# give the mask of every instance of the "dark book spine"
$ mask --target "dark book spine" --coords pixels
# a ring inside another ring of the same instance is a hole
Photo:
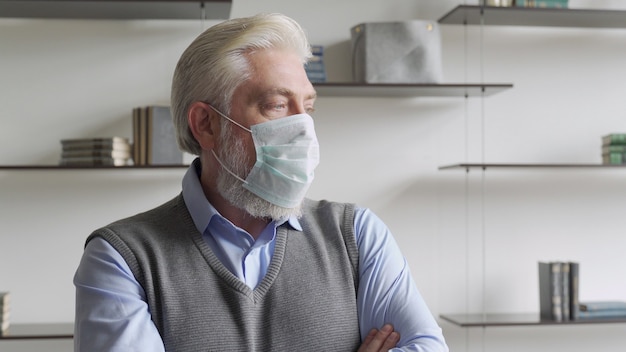
[[[540,317],[544,320],[561,321],[563,320],[562,294],[563,288],[561,265],[559,262],[539,262],[538,268],[539,272]]]
[[[570,320],[577,320],[579,317],[579,263],[575,262],[570,262],[570,308]]]

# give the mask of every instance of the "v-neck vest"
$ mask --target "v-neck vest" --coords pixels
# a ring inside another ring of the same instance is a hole
[[[114,223],[97,230],[88,238],[101,237],[110,243],[123,257],[145,292],[150,313],[168,351],[355,351],[360,343],[356,298],[358,286],[358,251],[354,234],[354,205],[305,199],[301,223],[304,231],[296,231],[286,223],[277,229],[275,251],[266,275],[254,290],[236,277],[218,260],[195,227],[180,195],[170,201],[154,209]]]

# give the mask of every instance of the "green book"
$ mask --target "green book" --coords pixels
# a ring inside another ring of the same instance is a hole
[[[622,145],[603,145],[602,148],[602,154],[615,153],[626,153],[626,144]]]
[[[611,133],[613,134],[606,135],[602,137],[602,144],[603,146],[614,145],[626,145],[626,133]]]
[[[606,165],[618,165],[625,164],[625,156],[626,154],[622,153],[608,153],[606,154],[602,154],[602,163]]]
[[[568,0],[518,0],[515,2],[515,6],[522,7],[527,7],[548,8],[568,8]]]

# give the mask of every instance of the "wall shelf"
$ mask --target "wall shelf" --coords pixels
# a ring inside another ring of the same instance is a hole
[[[72,339],[73,337],[74,323],[37,323],[35,324],[11,324],[6,332],[0,334],[0,341],[5,340],[21,340],[44,339]]]
[[[176,165],[141,165],[133,166],[135,165],[121,166],[71,166],[49,165],[0,165],[0,171],[5,170],[5,171],[12,170],[126,170],[149,169],[173,169],[188,168],[190,165],[178,164]]]
[[[350,97],[465,97],[488,96],[492,95],[513,87],[513,84],[375,84],[353,83],[314,83],[314,86],[319,96]]]
[[[462,169],[468,170],[471,169],[477,169],[498,168],[502,169],[523,168],[529,169],[552,168],[570,169],[573,168],[585,168],[590,169],[594,168],[598,169],[621,168],[626,168],[626,164],[593,164],[573,163],[569,164],[561,163],[541,163],[537,164],[531,163],[461,163],[457,164],[452,164],[438,167],[439,170]]]
[[[88,19],[120,19],[124,20],[135,19],[226,19],[230,17],[232,0],[213,0],[209,1],[189,0],[71,0],[0,0],[0,17],[9,18]]]
[[[571,27],[586,28],[626,28],[626,11],[614,10],[574,9],[544,8],[506,7],[478,6],[460,5],[447,13],[437,21],[442,24],[475,25],[483,23],[487,25],[530,26]]]

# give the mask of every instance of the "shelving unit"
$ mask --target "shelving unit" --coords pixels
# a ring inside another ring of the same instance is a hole
[[[591,28],[626,28],[626,11],[610,10],[568,9],[545,8],[501,7],[459,5],[444,15],[437,21],[441,24],[454,25],[507,26],[562,27]],[[559,322],[551,320],[544,320],[540,318],[539,313],[486,313],[479,313],[439,314],[440,319],[461,328],[477,328],[519,326],[569,326],[587,324],[626,324],[626,317],[606,319],[582,319]],[[471,169],[485,173],[487,169],[504,170],[514,169],[529,170],[562,170],[566,172],[570,170],[593,170],[626,169],[626,165],[617,165],[586,163],[493,163],[483,162],[477,163],[466,162],[454,164],[439,166],[438,170],[465,170],[467,175]],[[466,182],[466,197],[470,197]],[[486,290],[484,286],[481,291],[484,296]],[[477,202],[484,205],[484,198]],[[469,213],[467,202],[465,213]],[[483,232],[482,242],[486,240]],[[484,242],[481,250],[485,251]],[[485,187],[483,182],[479,187]],[[484,197],[484,193],[479,196]],[[483,261],[483,270],[485,265]]]
[[[97,0],[0,0],[0,17],[9,18],[37,18],[60,19],[186,19],[198,20],[203,19],[229,19],[232,4],[232,0],[213,0],[209,1],[187,0]]]
[[[490,96],[512,88],[513,84],[389,84],[366,84],[344,83],[315,83],[314,86],[319,96],[351,97],[471,97]],[[71,166],[49,165],[0,165],[0,171],[21,170],[114,170],[161,169],[187,168],[189,165],[156,165],[102,166]]]
[[[212,0],[208,1],[192,0],[0,0],[0,18],[82,19],[117,19],[121,20],[170,19],[190,19],[194,20],[209,19],[229,19],[233,0]],[[164,169],[187,168],[187,165],[93,166],[28,165],[0,165],[1,171],[20,170],[106,170]]]
[[[199,20],[226,19],[230,17],[232,0],[214,0],[208,1],[186,0],[33,0],[0,0],[0,18],[9,19],[69,19],[108,20]],[[7,331],[0,333],[0,342],[9,341],[51,340],[72,340],[74,333],[74,323],[11,323]],[[96,172],[129,172],[133,170],[185,170],[189,165],[179,165],[79,166],[42,165],[0,165],[0,172],[62,171],[92,170]]]
[[[444,15],[437,22],[441,24],[460,25],[531,26],[569,27],[586,28],[626,28],[626,11],[614,10],[542,8],[506,7],[459,5]],[[625,165],[579,164],[560,164],[556,163],[542,164],[523,163],[513,164],[466,163],[442,166],[438,170],[480,168],[484,169],[488,168],[615,168],[626,167]]]

